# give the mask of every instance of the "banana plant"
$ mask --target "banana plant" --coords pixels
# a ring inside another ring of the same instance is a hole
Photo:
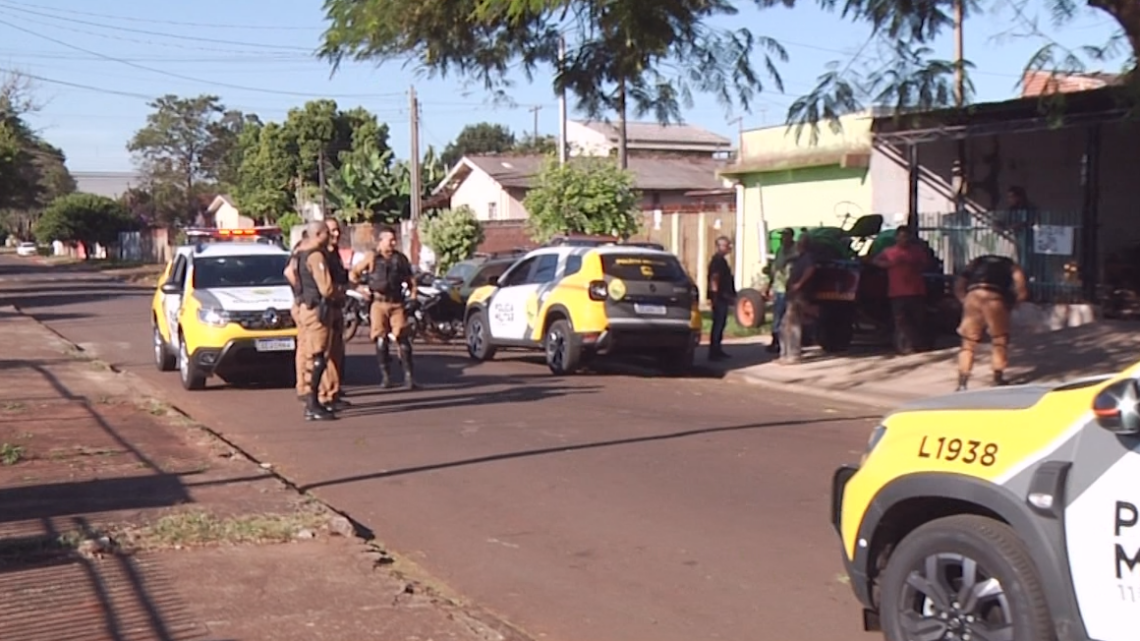
[[[388,150],[381,153],[374,151],[349,155],[343,159],[341,166],[330,174],[327,186],[329,199],[334,208],[345,222],[353,223],[371,220],[395,196],[390,171],[392,152]]]

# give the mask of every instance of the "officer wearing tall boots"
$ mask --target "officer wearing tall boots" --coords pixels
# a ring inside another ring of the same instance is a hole
[[[331,335],[332,323],[330,309],[337,293],[328,265],[327,253],[328,229],[322,221],[308,224],[309,239],[302,245],[298,254],[297,277],[300,287],[298,317],[300,334],[304,339],[298,347],[303,350],[307,363],[304,382],[308,393],[304,417],[308,420],[330,420],[336,418],[332,406],[335,400],[329,391],[330,386],[322,384],[322,378],[330,366]]]
[[[348,272],[343,263],[339,250],[341,231],[339,222],[334,219],[325,219],[325,223],[329,236],[326,255],[328,262],[329,271],[337,291],[330,308],[331,336],[330,361],[331,366],[322,382],[326,393],[335,399],[335,407],[339,409],[349,405],[342,397],[342,386],[344,379],[345,344],[344,339],[344,306],[346,290],[349,285]]]
[[[363,260],[352,269],[349,280],[358,284],[362,278],[373,296],[370,311],[370,338],[375,343],[381,374],[381,385],[385,388],[391,388],[389,340],[395,339],[404,372],[404,388],[411,389],[415,387],[412,345],[407,320],[405,306],[408,300],[403,288],[406,284],[412,300],[416,298],[416,286],[410,260],[396,249],[396,232],[387,226],[380,233],[376,251],[368,253]]]

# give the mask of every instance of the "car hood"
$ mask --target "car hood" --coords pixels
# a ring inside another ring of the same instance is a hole
[[[898,407],[892,414],[925,411],[977,411],[1000,410],[1025,410],[1033,407],[1051,392],[1101,384],[1112,379],[1114,375],[1099,375],[1061,383],[1021,385],[962,392],[915,400]]]
[[[282,310],[291,308],[294,300],[293,292],[289,286],[270,286],[266,287],[218,288],[195,291],[195,295],[203,306],[228,311],[261,311],[271,308]]]

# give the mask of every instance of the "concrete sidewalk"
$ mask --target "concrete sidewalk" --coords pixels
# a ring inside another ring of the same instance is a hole
[[[282,481],[268,464],[258,463],[146,393],[146,385],[132,375],[118,373],[13,308],[0,308],[0,465],[0,623],[0,636],[6,641],[51,641],[80,638],[96,641],[305,641],[447,639],[464,641],[517,640],[526,637],[492,617],[440,594],[413,566],[358,538],[355,524]]]
[[[726,349],[733,358],[727,362],[702,365],[717,370],[726,379],[871,406],[889,408],[911,400],[953,392],[957,382],[957,347],[908,356],[884,355],[881,349],[855,347],[846,355],[826,355],[816,348],[806,349],[804,362],[797,365],[780,365],[765,350],[766,344],[731,345],[726,343]],[[1013,383],[1060,382],[1091,375],[1117,372],[1140,361],[1140,324],[1121,321],[1103,321],[1079,327],[1016,337],[1010,349],[1010,368],[1006,375]],[[979,348],[971,384],[972,390],[990,386],[989,344],[984,344]]]

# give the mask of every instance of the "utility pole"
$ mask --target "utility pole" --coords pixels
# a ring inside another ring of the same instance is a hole
[[[568,151],[567,134],[567,105],[565,89],[560,90],[559,101],[559,118],[560,122],[559,131],[559,158],[560,164],[565,165],[567,158]],[[566,53],[566,44],[564,36],[560,36],[559,63],[559,71],[561,72],[564,68]]]
[[[402,244],[405,255],[411,256],[412,244],[412,235],[418,223],[422,201],[421,172],[419,146],[419,105],[414,84],[410,89],[411,156],[410,163],[410,217],[408,227],[408,233],[402,235]]]
[[[743,162],[743,156],[744,152],[743,147],[743,134],[744,130],[743,125],[743,116],[740,116],[728,122],[730,125],[735,124],[738,126],[738,145],[736,155],[736,162]]]
[[[955,0],[955,98],[956,106],[960,111],[965,105],[964,44],[964,0]],[[960,137],[957,141],[957,156],[952,169],[955,197],[955,208],[956,212],[964,211],[967,187],[966,183],[967,141]]]
[[[626,104],[626,83],[624,78],[619,81],[618,94],[619,127],[618,136],[618,161],[619,167],[623,170],[628,169],[628,148],[627,143]]]
[[[325,172],[325,151],[323,147],[318,151],[318,173],[321,204],[321,209],[322,219],[328,216],[327,201],[326,179]]]
[[[539,105],[534,105],[527,110],[533,114],[533,140],[537,145],[538,138],[539,122],[538,115],[543,106]]]

